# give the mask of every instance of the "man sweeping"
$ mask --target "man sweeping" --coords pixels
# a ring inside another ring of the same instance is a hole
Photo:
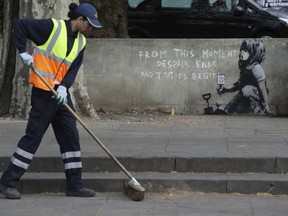
[[[82,183],[82,169],[80,144],[78,131],[76,127],[76,120],[63,105],[67,103],[70,107],[74,107],[68,90],[72,85],[83,60],[83,56],[86,44],[86,39],[84,33],[92,30],[92,28],[100,28],[102,27],[97,17],[96,9],[89,3],[85,3],[78,5],[72,2],[69,6],[68,20],[44,19],[40,20],[32,19],[19,19],[14,22],[13,33],[16,46],[19,51],[22,62],[26,65],[36,69],[44,78],[57,92],[57,96],[53,96],[52,92],[46,86],[32,70],[29,81],[33,85],[31,99],[31,108],[25,134],[18,143],[16,150],[11,158],[9,166],[0,178],[0,191],[9,199],[20,199],[21,195],[16,188],[18,183],[28,168],[40,144],[44,134],[51,123],[59,146],[65,169],[66,181],[66,196],[91,197],[95,196],[95,191],[84,187]],[[26,44],[28,39],[34,42],[36,46],[33,57],[26,52]]]

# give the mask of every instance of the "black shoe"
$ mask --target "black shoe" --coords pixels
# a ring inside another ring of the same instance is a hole
[[[95,196],[95,192],[94,190],[83,187],[82,188],[68,189],[67,188],[66,195],[66,196],[70,196],[83,197],[93,197]]]
[[[21,194],[18,192],[16,188],[12,187],[8,187],[0,183],[0,190],[4,195],[5,196],[7,197],[5,198],[12,199],[19,199],[21,198]]]

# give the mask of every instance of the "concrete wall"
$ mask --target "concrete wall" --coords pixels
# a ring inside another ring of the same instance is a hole
[[[210,105],[216,108],[215,102],[218,98],[217,93],[217,73],[225,74],[227,84],[231,84],[239,78],[238,60],[239,50],[243,39],[136,39],[89,39],[85,54],[84,67],[85,80],[88,88],[88,92],[96,109],[102,108],[107,111],[121,111],[129,109],[166,108],[174,107],[177,114],[202,114],[204,109],[207,105],[202,95],[206,93],[211,93]],[[266,59],[264,67],[270,92],[269,99],[271,110],[280,115],[288,115],[288,74],[288,39],[268,39],[264,41],[266,49]],[[237,92],[224,94],[221,98],[225,106]]]

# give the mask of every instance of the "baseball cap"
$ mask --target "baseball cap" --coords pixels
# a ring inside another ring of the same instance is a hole
[[[75,9],[75,13],[77,13],[77,14],[87,18],[87,19],[92,26],[96,28],[101,28],[102,26],[99,21],[98,18],[97,12],[95,8],[92,4],[88,3],[82,3]]]

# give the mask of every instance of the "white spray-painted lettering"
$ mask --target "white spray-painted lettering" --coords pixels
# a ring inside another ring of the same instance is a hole
[[[170,50],[143,50],[139,51],[139,60],[143,61],[147,63],[148,67],[147,71],[140,71],[140,79],[167,79],[171,80],[175,79],[186,80],[203,80],[214,79],[217,77],[217,73],[213,71],[217,69],[217,63],[224,59],[237,57],[240,51],[234,50],[221,50],[223,49],[214,50],[204,49],[200,51],[199,56],[194,50],[182,49],[178,48],[174,48]],[[153,69],[153,63],[155,63],[155,67],[156,71],[152,70],[151,65]],[[192,72],[194,67],[198,72]]]
[[[216,69],[217,65],[216,61],[211,61],[213,62],[207,61],[200,61],[196,60],[195,63],[196,67],[199,68],[204,68],[208,69],[214,67],[215,67]]]
[[[172,71],[168,71],[154,72],[148,71],[150,72],[141,72],[140,78],[148,78],[165,79],[171,79],[169,80],[178,79],[184,80],[188,79],[188,77],[186,73],[177,73]]]
[[[216,58],[221,59],[230,58],[234,57],[238,55],[238,51],[234,50],[202,50],[202,57],[205,58]]]
[[[171,80],[175,79],[188,80],[186,79],[197,80],[202,80],[215,79],[217,76],[217,74],[213,72],[194,73],[189,74],[180,72],[181,73],[177,73],[172,71],[156,72],[152,72],[150,71],[148,72],[141,72],[140,78],[155,78],[160,80],[161,79],[167,79]]]
[[[178,58],[192,58],[196,55],[194,55],[194,51],[193,50],[189,50],[174,48],[173,51],[174,49],[175,57]]]
[[[139,51],[139,58],[142,59],[146,59],[157,58],[161,59],[167,56],[167,51],[165,50],[159,51],[155,51],[156,50],[152,51]]]
[[[203,73],[192,73],[191,75],[191,79],[194,80],[203,80],[214,79],[218,76],[216,75],[218,74],[209,72],[205,72]]]
[[[189,67],[189,63],[188,61],[178,60],[162,60],[160,61],[161,60],[157,61],[157,65],[158,67],[169,68],[169,69],[172,68],[182,68]]]

